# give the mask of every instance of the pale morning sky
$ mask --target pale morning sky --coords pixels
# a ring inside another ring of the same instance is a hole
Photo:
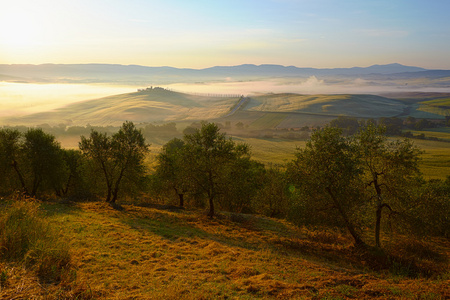
[[[436,69],[450,69],[450,0],[246,0],[191,0],[2,0],[0,12],[0,64],[85,63],[107,63],[202,68],[218,65],[259,64],[276,64],[323,68],[366,66],[377,64],[398,63]]]

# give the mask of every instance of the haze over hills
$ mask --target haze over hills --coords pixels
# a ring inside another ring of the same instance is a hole
[[[88,64],[0,65],[0,81],[22,88],[19,82],[27,85],[52,86],[40,83],[55,83],[64,87],[69,83],[78,88],[87,83],[127,86],[131,89],[161,85],[169,88],[143,89],[137,92],[119,94],[103,97],[82,98],[81,102],[63,102],[65,96],[61,96],[61,105],[52,110],[43,109],[21,114],[12,114],[0,120],[2,124],[38,125],[44,123],[74,125],[119,125],[125,120],[136,122],[156,122],[213,120],[221,122],[229,120],[246,120],[248,124],[261,124],[254,127],[281,127],[286,128],[323,124],[338,116],[346,116],[362,118],[374,118],[400,116],[406,111],[416,117],[443,118],[443,112],[435,113],[435,106],[424,110],[422,105],[418,105],[419,99],[406,103],[395,100],[396,95],[382,96],[394,92],[405,93],[423,91],[450,91],[450,70],[430,70],[393,63],[386,65],[375,65],[364,68],[359,67],[328,69],[302,68],[292,66],[247,64],[236,66],[219,66],[203,69],[182,69],[170,67],[149,67],[134,65]],[[26,96],[14,95],[19,100],[24,99],[15,107],[26,106]],[[3,96],[4,110],[12,100]],[[249,96],[242,101],[241,95]],[[49,100],[42,99],[42,104]]]
[[[339,68],[331,69],[301,68],[293,66],[269,65],[271,64],[259,65],[246,64],[235,66],[218,66],[202,69],[193,69],[166,67],[150,67],[135,65],[91,64],[53,64],[31,65],[0,65],[0,80],[12,82],[67,83],[132,83],[139,85],[143,83],[161,84],[185,82],[193,82],[231,79],[240,80],[287,77],[299,77],[306,78],[310,76],[337,77],[352,77],[371,78],[375,76],[379,79],[396,78],[404,78],[406,73],[408,78],[435,77],[443,78],[450,77],[450,70],[431,70],[394,63],[385,65],[375,65],[368,67]]]
[[[151,122],[155,123],[212,120],[221,122],[232,121],[241,121],[249,125],[254,125],[259,129],[280,127],[284,128],[304,126],[308,124],[322,124],[339,116],[347,116],[361,118],[373,118],[397,116],[403,113],[407,105],[395,99],[372,95],[321,95],[279,94],[262,94],[245,97],[237,95],[220,96],[216,95],[195,95],[176,92],[160,88],[151,88],[132,93],[118,95],[74,103],[52,111],[33,114],[18,118],[8,118],[3,122],[9,124],[41,124],[46,123],[54,125],[62,123],[68,125],[120,125],[125,119],[138,123]],[[256,126],[258,122],[262,125]]]

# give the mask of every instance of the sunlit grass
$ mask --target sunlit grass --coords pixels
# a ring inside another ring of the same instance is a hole
[[[45,204],[49,222],[61,228],[61,237],[68,239],[77,273],[73,286],[84,287],[85,295],[97,299],[250,299],[280,299],[371,298],[387,299],[400,298],[413,299],[432,292],[439,298],[448,295],[449,290],[446,279],[414,279],[370,271],[371,265],[377,261],[365,261],[353,247],[351,237],[344,233],[295,227],[284,221],[256,216],[221,213],[213,221],[200,211],[184,210],[169,210],[123,204],[123,210],[115,210],[105,203],[95,202],[75,204]],[[45,287],[33,286],[33,294],[21,293],[23,298],[46,293]],[[15,289],[9,286],[0,293],[6,299],[13,297]],[[446,251],[443,255],[448,256],[448,242],[439,241]],[[434,247],[432,243],[426,243],[424,247]],[[438,270],[444,266],[437,264]],[[6,268],[9,277],[11,270]],[[392,237],[395,241],[401,237]],[[27,284],[33,285],[31,279]]]
[[[247,138],[236,138],[235,140],[238,142],[243,142],[249,144],[251,147],[252,158],[263,163],[267,165],[273,164],[276,165],[280,165],[292,160],[297,147],[304,147],[306,141],[297,141],[277,139],[269,139]]]

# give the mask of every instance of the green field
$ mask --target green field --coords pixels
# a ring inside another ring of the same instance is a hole
[[[439,98],[441,99],[437,99],[420,102],[423,104],[427,104],[425,105],[440,107],[446,109],[450,109],[450,98]]]
[[[298,112],[337,116],[342,115],[347,116],[367,118],[388,117],[397,115],[403,112],[406,106],[399,101],[383,97],[372,95],[310,95],[288,94],[270,94],[266,95],[251,97],[250,103],[247,105],[246,109],[253,111],[280,112]]]
[[[262,117],[258,119],[250,124],[249,129],[263,130],[264,129],[272,129],[279,125],[287,116],[287,114],[283,113],[267,113]]]
[[[250,145],[253,159],[257,160],[267,165],[283,165],[287,162],[292,160],[297,147],[302,147],[305,145],[305,141],[298,141],[275,139],[244,138],[233,138],[238,142],[242,142]]]
[[[253,158],[267,165],[283,165],[287,162],[293,159],[296,148],[305,146],[306,141],[296,141],[276,139],[237,138],[234,140],[245,142],[251,146],[252,154]],[[450,176],[450,143],[446,142],[430,141],[417,139],[413,139],[414,144],[424,151],[421,162],[419,164],[421,171],[426,179],[446,179],[447,176]]]
[[[446,141],[450,141],[450,127],[442,127],[440,128],[436,128],[420,130],[413,130],[410,132],[414,135],[418,135],[423,134],[427,137],[431,137],[440,139]]]
[[[420,148],[424,151],[420,164],[420,168],[424,175],[426,179],[444,179],[448,176],[450,176],[450,143],[446,142],[430,141],[420,140],[414,139],[414,143]]]

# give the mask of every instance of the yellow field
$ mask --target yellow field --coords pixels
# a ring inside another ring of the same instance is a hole
[[[306,141],[279,140],[281,139],[268,139],[246,138],[234,138],[235,141],[249,144],[251,148],[252,158],[267,165],[273,164],[274,165],[281,165],[295,158],[294,154],[297,147],[304,147]]]
[[[429,141],[414,139],[414,143],[423,150],[426,152],[422,156],[422,160],[420,163],[420,168],[424,175],[426,179],[444,179],[448,176],[450,176],[450,143],[446,142]]]

